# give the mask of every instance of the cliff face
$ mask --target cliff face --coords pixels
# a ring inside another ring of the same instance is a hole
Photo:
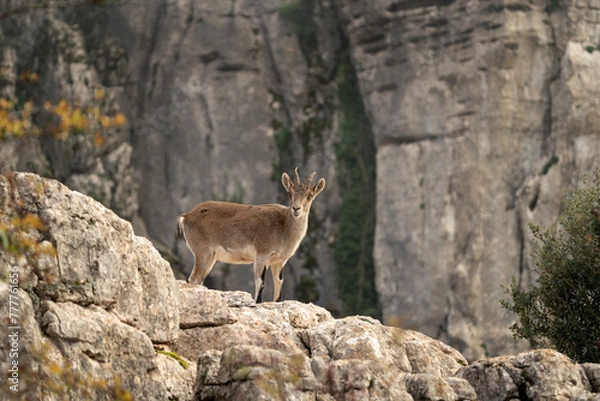
[[[504,295],[501,287],[513,274],[524,287],[531,283],[529,222],[549,224],[556,219],[563,188],[574,184],[593,169],[600,147],[597,100],[600,61],[597,5],[568,0],[553,8],[552,2],[540,1],[440,1],[436,2],[340,1],[341,11],[351,41],[353,58],[377,145],[377,216],[374,254],[378,286],[385,321],[419,329],[457,345],[471,358],[516,348],[506,328],[513,318],[497,307]]]
[[[286,202],[278,178],[298,165],[302,174],[314,171],[328,179],[327,193],[313,204],[309,233],[297,256],[289,261],[283,297],[306,299],[340,312],[337,280],[333,258],[342,235],[337,226],[343,215],[351,222],[346,230],[353,233],[370,224],[374,226],[375,281],[385,323],[418,330],[456,346],[470,359],[524,348],[513,341],[507,328],[514,319],[499,307],[503,288],[514,274],[524,287],[532,282],[528,222],[550,224],[558,216],[563,187],[576,184],[583,174],[591,171],[599,153],[599,13],[596,2],[566,1],[469,1],[273,1],[219,2],[161,0],[116,6],[18,15],[1,22],[4,41],[2,57],[6,70],[4,92],[14,94],[26,89],[40,99],[84,98],[98,85],[107,91],[107,109],[116,108],[128,116],[131,125],[109,137],[100,150],[79,137],[60,142],[2,143],[0,156],[10,169],[26,169],[61,179],[71,187],[94,196],[122,216],[132,220],[137,232],[149,236],[160,250],[181,259],[184,277],[193,264],[190,252],[174,238],[175,218],[206,198],[254,203]],[[208,284],[217,288],[252,289],[251,268],[217,266]],[[366,216],[353,220],[353,211],[342,201],[361,193],[375,191],[376,208],[367,201],[357,203]],[[15,81],[19,71],[38,69],[43,81],[37,86],[24,88]],[[340,89],[354,78],[359,85],[344,96]],[[362,267],[346,276],[363,277],[369,282],[369,272]],[[350,253],[360,268],[370,255]],[[365,168],[366,152],[372,148],[377,160]],[[351,240],[368,244],[371,233],[362,233]],[[358,140],[340,134],[354,128]],[[350,71],[351,80],[344,80],[341,70]],[[349,147],[353,157],[342,163]]]

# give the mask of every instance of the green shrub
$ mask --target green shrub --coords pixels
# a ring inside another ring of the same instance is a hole
[[[580,362],[600,362],[600,170],[596,170],[593,186],[588,186],[585,179],[583,187],[572,192],[567,192],[562,202],[563,212],[556,225],[546,228],[529,225],[536,242],[536,248],[533,255],[538,275],[535,285],[525,290],[521,289],[514,277],[506,292],[512,297],[512,303],[505,300],[502,303],[505,308],[516,313],[520,321],[511,327],[515,337],[526,339],[535,347],[552,347]]]

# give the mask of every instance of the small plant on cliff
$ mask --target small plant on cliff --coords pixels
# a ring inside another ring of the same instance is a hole
[[[170,357],[176,360],[180,365],[183,369],[187,370],[189,366],[188,362],[186,360],[176,353],[172,351],[168,351],[161,350],[157,351],[158,354],[162,354],[166,356]]]
[[[588,186],[585,179],[583,187],[572,192],[567,192],[562,202],[563,214],[558,220],[558,228],[555,224],[549,228],[541,228],[531,224],[530,228],[536,240],[537,247],[533,254],[538,276],[536,283],[530,289],[522,290],[514,278],[506,292],[512,297],[512,303],[505,300],[502,303],[504,307],[518,315],[520,321],[511,327],[515,337],[526,339],[535,347],[552,347],[580,362],[600,362],[600,170],[595,171],[594,185]]]
[[[57,358],[54,352],[48,344],[44,344],[20,349],[18,369],[19,374],[18,381],[4,379],[0,387],[0,400],[13,400],[17,399],[28,400],[51,399],[56,400],[93,399],[101,399],[119,401],[133,401],[133,395],[123,387],[122,379],[116,376],[110,379],[97,378],[86,372],[65,358]],[[14,390],[19,389],[17,394]]]

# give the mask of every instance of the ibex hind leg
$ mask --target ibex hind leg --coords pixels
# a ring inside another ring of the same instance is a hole
[[[262,295],[264,288],[264,279],[267,267],[268,267],[268,260],[260,258],[256,258],[254,262],[253,267],[254,272],[255,290],[255,303],[262,303]]]
[[[194,266],[192,271],[188,279],[188,283],[198,284],[202,285],[204,281],[208,275],[211,271],[213,267],[216,262],[216,256],[215,252],[209,252],[204,254],[194,254]]]
[[[285,262],[281,263],[273,263],[271,266],[271,272],[273,280],[274,288],[273,301],[278,302],[282,300],[281,294],[281,290],[283,281],[283,269]]]

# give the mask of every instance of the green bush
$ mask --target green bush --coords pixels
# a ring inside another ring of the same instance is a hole
[[[533,255],[538,275],[535,285],[525,290],[521,289],[514,277],[506,292],[512,297],[512,303],[505,300],[502,303],[505,308],[516,313],[520,321],[511,327],[515,337],[526,339],[535,347],[552,347],[580,362],[600,362],[600,170],[596,170],[593,186],[588,186],[586,179],[583,187],[572,192],[567,192],[562,202],[563,212],[556,225],[546,228],[529,225],[536,242],[536,248]]]

